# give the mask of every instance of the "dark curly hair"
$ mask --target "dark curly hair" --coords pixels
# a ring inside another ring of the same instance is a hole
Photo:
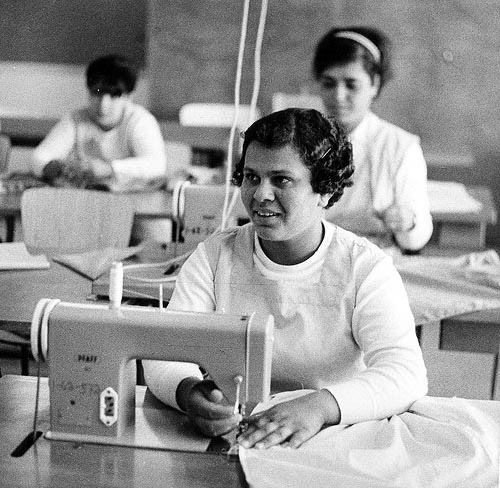
[[[129,59],[123,56],[114,54],[111,54],[94,59],[88,66],[86,72],[86,79],[87,87],[92,90],[98,88],[99,92],[108,93],[118,96],[125,94],[131,93],[135,88],[137,80],[137,71],[135,67]]]
[[[379,95],[383,87],[392,77],[392,72],[390,60],[391,54],[391,43],[388,37],[384,33],[377,29],[370,27],[359,26],[361,27],[351,27],[333,28],[321,38],[316,47],[312,65],[312,70],[314,78],[318,80],[325,71],[333,66],[342,65],[360,60],[365,70],[369,75],[373,83],[375,75],[379,75],[380,83],[377,95]],[[353,40],[340,37],[336,37],[338,32],[349,31],[360,34],[370,40],[377,47],[382,57],[378,63],[364,46]]]
[[[334,118],[326,117],[314,109],[289,108],[281,111],[274,112],[256,121],[245,131],[242,155],[233,172],[233,184],[241,186],[243,179],[243,171],[247,150],[251,142],[255,141],[268,148],[281,148],[289,145],[295,149],[310,172],[310,180],[313,191],[322,195],[332,193],[326,208],[330,207],[343,196],[344,188],[352,185],[352,177],[354,170],[351,145],[342,129],[338,125]]]

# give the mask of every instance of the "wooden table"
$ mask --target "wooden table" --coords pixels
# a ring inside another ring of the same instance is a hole
[[[95,299],[91,292],[97,288],[93,287],[92,281],[57,263],[53,262],[48,270],[0,271],[0,294],[3,298],[0,302],[0,328],[26,334],[29,330],[34,309],[39,300],[43,298],[57,298],[63,301],[82,303],[89,299]],[[500,343],[500,309],[478,311],[445,319],[441,322],[441,341],[440,348],[446,350],[488,353],[495,355],[495,372],[493,382],[492,399],[500,400],[500,363],[499,359]],[[168,288],[164,293],[164,298],[168,297]]]
[[[432,215],[435,229],[433,238],[439,246],[446,247],[475,248],[485,248],[486,231],[487,225],[497,223],[497,213],[491,192],[488,188],[480,186],[467,186],[467,192],[475,199],[481,202],[482,206],[480,210],[476,212],[463,213],[445,212],[433,212]]]
[[[494,365],[491,398],[500,401],[500,364],[499,360],[500,352],[500,309],[495,309],[483,310],[464,314],[454,317],[447,318],[441,321],[440,338],[440,349],[454,351],[478,353],[486,353],[493,354],[494,358]]]
[[[7,375],[0,379],[0,475],[2,487],[30,487],[64,488],[72,486],[101,487],[115,487],[119,488],[134,487],[146,488],[163,486],[168,487],[204,488],[217,487],[248,487],[238,460],[233,457],[229,458],[224,454],[169,451],[51,441],[42,437],[19,458],[10,455],[25,437],[32,431],[36,393],[36,378]],[[48,410],[48,387],[46,379],[42,377],[37,430],[45,432],[49,429]],[[138,395],[135,402],[143,402],[142,398]]]
[[[437,212],[433,213],[435,231],[432,239],[437,245],[445,247],[450,246],[465,248],[484,248],[487,225],[497,223],[497,214],[489,188],[472,186],[466,188],[471,195],[482,203],[482,207],[479,211],[469,213]],[[172,218],[172,196],[170,192],[162,191],[150,192],[130,193],[138,219]],[[22,193],[0,193],[0,216],[5,219],[7,226],[7,241],[12,241],[14,237],[15,223],[20,217],[21,197]]]
[[[51,262],[50,269],[32,270],[0,271],[0,312],[0,328],[22,333],[28,333],[33,312],[38,301],[43,298],[57,298],[65,301],[81,303],[86,301],[91,293],[91,280],[56,262]]]

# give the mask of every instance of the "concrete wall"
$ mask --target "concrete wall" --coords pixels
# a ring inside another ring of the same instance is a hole
[[[500,4],[497,0],[286,0],[270,1],[262,55],[262,81],[259,107],[263,113],[270,111],[272,94],[278,91],[295,93],[311,87],[310,64],[314,48],[319,38],[332,26],[373,25],[385,31],[392,38],[395,77],[387,86],[374,108],[382,116],[421,136],[424,147],[430,156],[437,153],[447,156],[436,166],[430,165],[430,176],[491,186],[500,212],[500,196],[498,190],[500,174]],[[179,108],[186,102],[232,102],[243,3],[232,0],[207,1],[189,0],[150,0],[148,36],[148,65],[151,93],[151,105],[161,117],[175,118]],[[261,2],[252,2],[242,86],[242,102],[249,104],[253,77],[252,54]],[[488,230],[489,244],[500,245],[499,226]],[[475,161],[469,168],[457,163],[470,161]]]

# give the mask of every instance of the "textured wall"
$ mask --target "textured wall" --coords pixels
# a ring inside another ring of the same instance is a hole
[[[310,62],[316,42],[326,30],[335,25],[372,25],[382,29],[393,39],[395,76],[376,103],[375,109],[379,114],[421,136],[424,146],[450,154],[458,153],[468,146],[477,163],[471,170],[453,169],[448,176],[474,183],[489,184],[496,193],[500,175],[500,2],[496,0],[355,0],[348,1],[304,0],[269,0],[269,9],[262,55],[262,82],[259,106],[263,113],[270,111],[272,94],[277,91],[296,92],[310,83]],[[232,102],[243,2],[236,0],[150,0],[148,66],[151,90],[151,105],[161,117],[175,118],[181,105],[191,101]],[[261,2],[252,1],[242,89],[242,102],[250,102],[253,75],[252,54]],[[489,241],[500,245],[497,227],[489,231]]]

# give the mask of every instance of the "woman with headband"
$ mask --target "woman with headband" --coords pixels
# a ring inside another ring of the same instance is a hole
[[[317,46],[313,62],[313,74],[319,84],[321,97],[327,113],[334,116],[342,127],[348,133],[353,147],[355,170],[354,185],[346,190],[342,200],[327,211],[327,219],[347,229],[370,238],[381,245],[387,245],[387,237],[406,253],[417,252],[428,243],[433,229],[427,193],[427,169],[418,137],[380,118],[371,111],[371,106],[390,77],[389,42],[385,35],[373,28],[350,27],[333,29],[322,38]]]

